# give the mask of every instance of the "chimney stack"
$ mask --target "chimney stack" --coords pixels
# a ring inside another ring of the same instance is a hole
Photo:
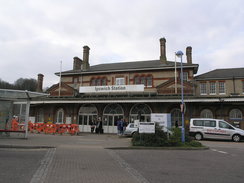
[[[186,49],[187,65],[188,64],[192,64],[192,47],[190,46],[189,45]]]
[[[81,70],[82,60],[78,57],[74,57],[73,60],[73,70]]]
[[[44,75],[42,74],[38,74],[37,87],[36,91],[39,92],[43,92],[43,79]]]
[[[161,63],[166,64],[167,64],[166,53],[166,39],[165,38],[161,38],[160,41],[160,59]]]
[[[83,70],[88,70],[90,66],[89,63],[89,52],[90,48],[88,46],[84,46],[83,49]]]

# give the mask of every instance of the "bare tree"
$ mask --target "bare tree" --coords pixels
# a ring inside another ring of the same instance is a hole
[[[35,79],[20,78],[13,83],[15,84],[11,84],[7,82],[2,80],[1,78],[0,80],[0,88],[3,89],[14,89],[21,90],[36,91],[37,85],[37,80]]]

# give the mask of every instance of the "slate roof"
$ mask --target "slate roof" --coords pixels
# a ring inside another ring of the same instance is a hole
[[[141,61],[125,62],[111,63],[101,64],[90,66],[90,68],[89,69],[85,71],[77,70],[70,70],[62,72],[62,75],[79,74],[83,74],[103,72],[117,72],[124,71],[143,70],[150,70],[163,69],[174,68],[175,62],[169,61],[167,61],[167,64],[163,64],[159,61],[161,60],[150,60],[148,61]],[[191,64],[183,63],[183,68],[194,68],[194,72],[196,73],[198,69],[198,64]],[[180,63],[178,61],[177,63],[177,67],[180,67]],[[59,75],[59,72],[57,72],[56,75]]]
[[[240,78],[244,78],[244,68],[229,68],[227,69],[218,69],[202,74],[195,77],[196,80],[202,80],[219,79],[227,79]]]

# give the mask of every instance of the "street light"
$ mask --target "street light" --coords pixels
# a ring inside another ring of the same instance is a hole
[[[180,57],[181,61],[181,76],[180,74],[181,78],[181,107],[182,123],[182,132],[181,130],[182,134],[182,143],[186,142],[185,141],[185,136],[184,121],[184,97],[183,82],[183,72],[182,59],[183,53],[182,51],[178,51],[174,54],[178,57]]]

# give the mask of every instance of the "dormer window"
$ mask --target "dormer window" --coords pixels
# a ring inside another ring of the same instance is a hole
[[[183,72],[183,81],[188,81],[188,72]]]
[[[134,77],[134,82],[135,86],[137,84],[142,84],[146,87],[152,87],[153,85],[153,81],[152,76],[148,75],[150,76],[138,76]]]
[[[125,85],[125,78],[116,78],[116,85]]]
[[[107,81],[106,78],[93,78],[92,80],[91,78],[90,85],[93,86],[106,86],[107,85]]]

